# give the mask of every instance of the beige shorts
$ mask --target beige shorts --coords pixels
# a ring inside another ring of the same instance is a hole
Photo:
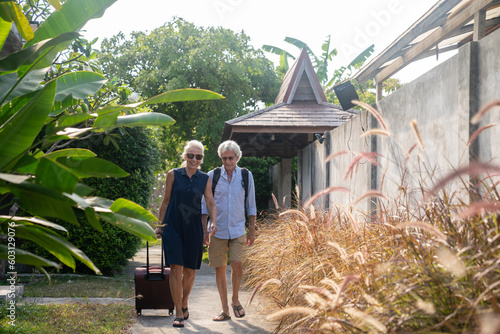
[[[210,244],[208,247],[209,267],[223,267],[227,265],[227,254],[229,250],[229,255],[230,261],[241,261],[242,259],[244,245],[246,244],[246,236],[244,235],[235,239],[221,239],[214,237],[210,237]]]

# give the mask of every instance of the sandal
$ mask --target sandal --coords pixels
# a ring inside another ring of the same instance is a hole
[[[211,320],[216,321],[221,321],[230,320],[231,318],[228,314],[222,311],[221,310],[220,314],[212,318],[214,319]]]
[[[245,316],[245,312],[242,306],[243,305],[240,305],[236,306],[232,305],[233,311],[236,318],[243,318]],[[237,312],[239,313],[236,313]]]
[[[184,308],[182,308],[183,316],[187,311],[187,316],[184,316],[184,320],[188,320],[189,318],[189,314],[188,307]]]
[[[184,327],[184,319],[182,318],[175,318],[174,320],[173,327]]]

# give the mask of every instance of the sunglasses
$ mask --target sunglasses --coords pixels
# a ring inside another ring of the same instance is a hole
[[[223,162],[224,161],[228,160],[231,161],[232,161],[236,158],[233,156],[229,156],[231,157],[222,157]]]
[[[198,154],[188,153],[186,155],[188,159],[193,159],[195,156],[196,160],[202,161],[201,160],[203,159],[203,155],[202,154]]]

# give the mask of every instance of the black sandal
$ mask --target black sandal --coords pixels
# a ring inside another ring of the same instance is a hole
[[[242,306],[241,304],[237,306],[232,305],[233,310],[235,317],[239,318],[243,318],[245,315],[245,311]]]
[[[187,316],[184,317],[184,320],[188,320],[189,318],[189,314],[188,307],[184,308],[182,308],[183,316],[185,312],[188,312]]]
[[[184,327],[184,319],[182,318],[175,318],[174,320],[173,327]]]

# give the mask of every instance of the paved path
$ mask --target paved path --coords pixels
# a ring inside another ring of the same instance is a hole
[[[220,300],[215,281],[215,270],[203,262],[201,269],[197,271],[194,286],[190,296],[189,304],[190,318],[185,322],[185,328],[172,328],[174,315],[168,316],[168,310],[142,310],[142,315],[138,316],[138,320],[131,330],[131,334],[184,333],[270,333],[276,327],[265,319],[266,314],[260,314],[264,307],[254,300],[250,306],[246,305],[252,292],[244,291],[240,292],[240,301],[245,308],[246,314],[244,318],[237,319],[231,312],[231,320],[222,322],[213,322],[211,318],[221,311]],[[133,277],[133,268],[145,264],[145,259],[146,253],[144,248],[134,258],[131,262],[129,267],[130,273]],[[155,246],[150,248],[150,264],[159,265],[160,254],[161,250],[160,246]],[[230,282],[230,270],[227,271],[228,282]]]

